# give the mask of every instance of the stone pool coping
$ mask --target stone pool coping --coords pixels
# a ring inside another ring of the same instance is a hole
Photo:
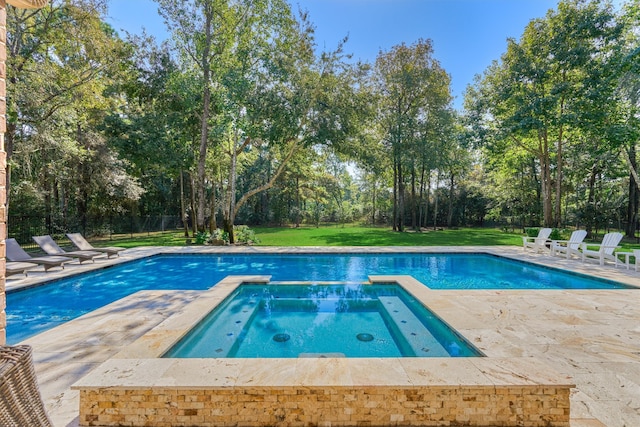
[[[435,422],[464,423],[471,426],[568,426],[570,413],[569,397],[573,382],[532,357],[416,358],[175,359],[159,358],[242,283],[269,283],[269,276],[229,276],[164,321],[72,386],[80,392],[80,425],[84,426],[155,425],[187,426],[192,425],[243,425],[252,426],[285,425],[349,425],[366,424],[391,425],[423,425]],[[432,291],[410,276],[370,276],[370,283],[397,283],[428,307]]]

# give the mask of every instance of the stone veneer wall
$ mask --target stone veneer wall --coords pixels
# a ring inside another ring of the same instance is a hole
[[[0,0],[0,345],[6,344],[6,316],[5,309],[6,305],[5,286],[5,250],[6,228],[6,154],[5,147],[6,117],[6,0]]]
[[[157,427],[216,426],[375,426],[390,425],[413,426],[467,426],[500,427],[512,426],[527,427],[569,427],[569,387],[548,388],[536,386],[471,387],[272,387],[199,389],[169,388],[116,388],[84,389],[80,391],[80,426],[153,426]]]

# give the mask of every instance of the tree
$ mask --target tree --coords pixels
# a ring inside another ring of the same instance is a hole
[[[620,20],[624,26],[624,30],[621,48],[622,59],[617,70],[618,82],[617,92],[618,98],[616,105],[619,119],[614,130],[614,138],[617,137],[622,141],[620,151],[629,170],[629,179],[626,216],[626,236],[634,237],[638,220],[638,211],[640,203],[640,180],[638,176],[637,151],[637,145],[640,135],[640,50],[639,46],[640,42],[640,5],[636,2],[629,2],[623,9]]]
[[[27,181],[31,183],[49,223],[53,215],[61,215],[65,221],[71,211],[80,217],[81,226],[85,226],[88,213],[105,213],[111,205],[115,210],[139,197],[142,191],[135,180],[127,174],[125,160],[119,159],[99,130],[104,114],[114,106],[114,101],[107,93],[111,84],[119,77],[121,63],[127,61],[129,49],[101,19],[106,3],[96,0],[86,0],[77,2],[53,1],[49,6],[36,11],[15,9],[11,7],[7,8],[9,61],[7,66],[9,80],[7,146],[13,177],[19,188]],[[13,198],[20,196],[12,191]]]
[[[403,231],[406,206],[406,175],[410,176],[410,188],[413,196],[412,223],[416,228],[415,211],[415,188],[417,168],[416,159],[427,160],[434,157],[435,153],[428,149],[430,143],[436,142],[441,135],[438,125],[442,123],[438,119],[451,102],[449,90],[450,77],[433,57],[433,48],[430,40],[420,40],[410,46],[403,44],[394,47],[388,52],[382,52],[377,56],[374,74],[375,88],[379,96],[378,120],[382,129],[380,133],[384,139],[384,144],[392,159],[393,181],[393,231]]]
[[[482,108],[473,115],[485,124],[479,127],[494,133],[489,145],[493,153],[500,155],[510,150],[524,150],[534,155],[538,163],[542,201],[543,221],[546,226],[558,226],[561,219],[564,159],[564,151],[572,136],[581,131],[588,132],[596,128],[605,117],[596,110],[611,100],[608,72],[620,31],[610,5],[580,0],[569,0],[558,3],[558,11],[549,11],[545,19],[531,20],[519,42],[512,39],[508,41],[507,52],[486,71],[477,88],[468,92],[467,109]]]
[[[212,110],[212,98],[218,97],[220,76],[225,71],[225,64],[229,60],[238,30],[252,10],[260,2],[251,0],[242,0],[231,2],[227,0],[193,0],[189,1],[175,0],[158,0],[160,7],[159,11],[172,31],[183,65],[194,65],[199,72],[202,91],[201,101],[199,149],[197,159],[196,198],[196,224],[199,231],[205,231],[205,216],[206,198],[205,191],[207,151],[211,142],[209,137],[212,115],[219,114],[215,102]]]

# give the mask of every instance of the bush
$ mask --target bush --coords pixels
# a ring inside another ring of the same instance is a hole
[[[558,229],[554,228],[551,233],[549,237],[550,240],[562,240],[563,238],[561,231]]]
[[[234,226],[234,232],[236,243],[256,244],[260,243],[260,241],[257,237],[254,230],[250,229],[247,225],[240,225],[238,226]]]
[[[563,235],[564,233],[560,230],[556,228],[553,228],[551,233],[548,239],[551,240],[561,240],[563,239]],[[528,237],[537,237],[540,229],[538,228],[527,228],[526,227],[525,232]]]
[[[540,229],[538,228],[527,228],[526,227],[525,232],[528,237],[537,237]]]
[[[216,245],[225,244],[225,245],[229,243],[229,234],[221,229],[216,229],[213,233],[209,238],[206,243],[210,245]]]
[[[200,245],[204,244],[208,241],[210,237],[209,233],[205,232],[198,232],[196,235],[195,240],[195,244],[199,244]]]

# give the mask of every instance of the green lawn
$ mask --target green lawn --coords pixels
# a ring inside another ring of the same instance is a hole
[[[521,245],[522,241],[520,235],[505,233],[497,229],[463,228],[465,229],[398,233],[393,231],[388,227],[371,227],[347,225],[348,226],[338,226],[287,228],[254,228],[262,246],[468,246],[491,245]]]
[[[466,228],[416,232],[408,231],[403,233],[393,232],[389,227],[371,227],[354,225],[332,226],[290,228],[284,227],[253,227],[260,242],[258,246],[418,246],[467,246],[522,245],[521,235],[517,232],[513,233],[491,228]],[[119,246],[128,248],[140,246],[184,246],[187,242],[181,230],[172,232],[142,233],[132,237],[128,235],[115,236],[111,239],[93,239],[92,243],[97,246]],[[621,243],[621,250],[628,250],[640,247],[635,240],[626,240]],[[601,237],[593,241],[599,242]]]

